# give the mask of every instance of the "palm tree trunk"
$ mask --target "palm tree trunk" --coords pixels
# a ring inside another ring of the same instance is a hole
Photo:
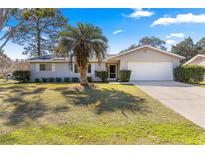
[[[80,70],[80,84],[83,86],[89,86],[87,78],[87,66],[83,67],[81,67]]]

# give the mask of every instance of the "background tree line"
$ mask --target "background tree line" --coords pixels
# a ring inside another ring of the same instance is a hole
[[[43,9],[34,9],[36,8],[28,9],[10,9],[0,8],[0,30],[1,34],[0,41],[0,52],[9,40],[10,41],[24,47],[23,54],[31,56],[40,56],[53,53],[55,47],[59,42],[59,32],[63,31],[67,25],[68,19],[64,18],[59,9],[51,9],[47,8]]]

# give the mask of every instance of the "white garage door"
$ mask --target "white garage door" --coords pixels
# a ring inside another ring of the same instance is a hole
[[[128,69],[132,71],[131,74],[131,79],[129,80],[172,80],[173,78],[173,67],[171,62],[129,62],[128,65]]]

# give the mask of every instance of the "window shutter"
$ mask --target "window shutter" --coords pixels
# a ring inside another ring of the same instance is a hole
[[[91,63],[91,72],[92,74],[95,73],[95,63]]]
[[[40,70],[40,65],[38,64],[36,64],[36,72],[39,72]]]
[[[55,65],[56,64],[52,63],[52,72],[55,72]]]

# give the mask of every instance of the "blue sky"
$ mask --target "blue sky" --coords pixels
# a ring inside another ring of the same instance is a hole
[[[61,9],[64,16],[69,19],[69,24],[74,25],[78,22],[91,23],[101,28],[104,34],[108,39],[109,49],[109,53],[117,53],[121,50],[126,48],[133,44],[138,43],[139,39],[145,36],[155,36],[166,41],[168,50],[170,49],[171,45],[181,41],[185,38],[189,36],[193,38],[196,43],[200,38],[205,37],[205,9]],[[28,58],[22,55],[23,48],[10,42],[9,42],[4,49],[7,55],[13,59],[20,58]]]

